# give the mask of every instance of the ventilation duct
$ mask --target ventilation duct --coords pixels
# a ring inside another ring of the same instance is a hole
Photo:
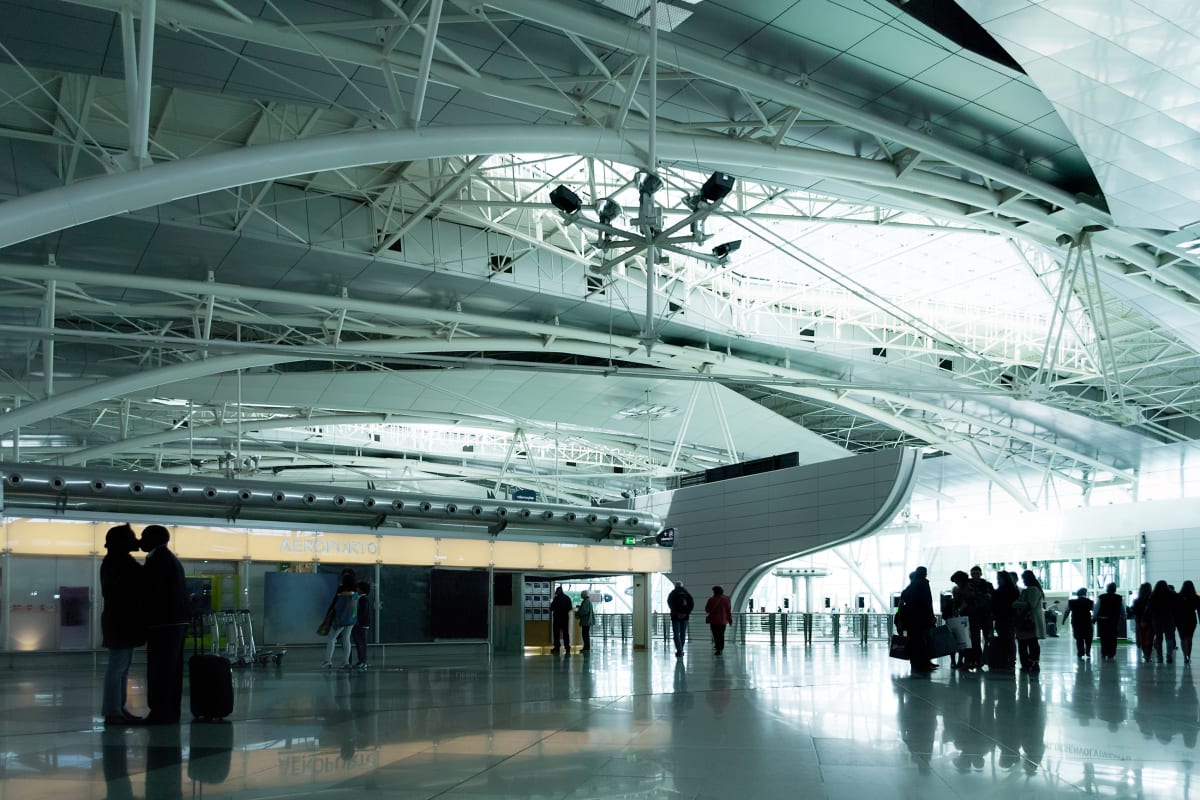
[[[39,464],[0,464],[0,479],[3,483],[3,512],[8,515],[53,516],[124,519],[132,515],[158,517],[165,521],[185,518],[249,522],[287,523],[306,528],[330,526],[376,530],[411,528],[497,535],[502,531],[515,538],[602,539],[610,535],[640,534],[650,542],[663,525],[661,520],[648,514],[597,516],[591,508],[505,500],[490,503],[472,499],[373,490],[358,493],[350,489],[232,480],[58,467]]]

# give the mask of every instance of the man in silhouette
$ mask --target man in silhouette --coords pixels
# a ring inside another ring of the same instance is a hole
[[[190,607],[183,569],[177,558],[166,546],[170,538],[169,530],[162,525],[149,525],[142,531],[140,548],[148,554],[143,567],[147,629],[147,698],[149,713],[145,721],[149,724],[179,724],[181,712],[184,642],[190,615]]]

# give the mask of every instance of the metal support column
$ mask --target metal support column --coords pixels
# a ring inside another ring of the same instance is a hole
[[[11,594],[12,572],[11,566],[12,560],[10,550],[6,549],[0,552],[0,599],[2,599],[2,608],[0,608],[0,631],[3,635],[3,639],[0,643],[0,651],[8,651],[11,633]]]

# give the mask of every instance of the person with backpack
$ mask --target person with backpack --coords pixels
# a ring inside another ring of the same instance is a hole
[[[345,669],[351,668],[351,636],[357,617],[359,596],[357,592],[353,573],[343,574],[341,583],[332,603],[333,615],[332,624],[328,635],[326,657],[322,665],[323,668],[332,668],[332,658],[337,640],[341,640],[344,657],[340,666]]]
[[[673,590],[668,595],[666,600],[670,613],[671,624],[675,648],[675,654],[677,658],[682,657],[687,638],[687,632],[690,615],[694,608],[694,600],[682,582],[677,581]]]
[[[371,613],[371,605],[369,596],[370,586],[366,581],[360,581],[355,585],[358,595],[356,619],[352,629],[351,639],[356,651],[357,658],[356,669],[363,670],[368,669],[368,656],[367,639],[372,620]]]

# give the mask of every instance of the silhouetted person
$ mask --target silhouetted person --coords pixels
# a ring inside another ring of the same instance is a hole
[[[910,575],[910,583],[901,593],[900,607],[897,613],[897,627],[902,630],[908,641],[909,658],[912,671],[917,674],[930,672],[938,666],[930,661],[930,632],[934,625],[933,601],[926,568],[919,565]]]
[[[967,646],[959,650],[957,668],[969,670],[982,667],[982,650],[978,647],[980,636],[976,625],[971,623],[971,616],[976,610],[978,602],[968,574],[961,570],[957,570],[949,577],[953,585],[952,594],[952,606],[953,616],[968,620],[968,635]],[[948,618],[944,611],[943,617]]]
[[[359,596],[356,620],[351,635],[352,642],[356,651],[357,662],[354,667],[362,671],[368,668],[368,642],[369,632],[372,625],[372,605],[370,599],[370,584],[365,581],[359,581],[356,585],[356,590]]]
[[[1175,635],[1175,615],[1176,595],[1165,581],[1161,580],[1154,585],[1149,602],[1149,614],[1153,631],[1153,644],[1157,662],[1161,664],[1164,660],[1164,643],[1166,646],[1166,663],[1173,663],[1176,646]]]
[[[995,590],[991,583],[982,577],[982,568],[977,565],[971,568],[969,583],[973,598],[972,606],[969,612],[971,643],[978,656],[978,661],[982,663],[985,642],[993,635],[993,622],[992,599]]]
[[[732,610],[729,598],[724,595],[723,587],[715,585],[712,589],[713,594],[708,600],[705,607],[706,621],[709,625],[711,630],[715,655],[719,655],[724,651],[726,627],[732,623]]]
[[[1100,646],[1102,659],[1115,659],[1117,651],[1117,644],[1120,622],[1125,616],[1125,608],[1123,599],[1117,592],[1117,584],[1109,583],[1104,594],[1099,596],[1095,611],[1096,632],[1100,640]]]
[[[570,599],[560,586],[555,588],[555,593],[550,606],[551,614],[553,647],[551,653],[558,654],[560,647],[560,641],[567,655],[570,655],[571,641],[569,626],[572,604]]]
[[[142,722],[141,718],[126,710],[128,674],[135,649],[146,642],[142,566],[131,554],[141,548],[136,532],[127,524],[110,528],[106,534],[105,546],[107,553],[100,565],[100,579],[103,602],[101,618],[102,644],[109,652],[103,687],[102,712],[106,726],[123,726]]]
[[[143,569],[144,593],[144,606],[147,624],[147,698],[149,713],[145,721],[149,724],[176,724],[180,721],[184,657],[184,640],[191,615],[183,568],[177,558],[167,547],[170,537],[169,531],[162,525],[149,525],[142,531],[141,547],[147,554]]]
[[[1046,623],[1043,611],[1044,595],[1036,575],[1030,570],[1025,570],[1021,576],[1024,586],[1013,606],[1014,613],[1015,633],[1018,644],[1018,654],[1023,671],[1036,674],[1040,671],[1040,640],[1046,638]]]
[[[1190,580],[1185,580],[1176,596],[1175,615],[1175,623],[1179,638],[1180,647],[1184,657],[1184,663],[1190,663],[1190,657],[1192,650],[1193,637],[1197,626],[1197,612],[1200,607],[1200,599],[1197,595],[1194,583]]]
[[[1012,604],[1018,599],[1020,592],[1010,572],[997,571],[997,587],[992,596],[992,608],[995,631],[995,639],[993,646],[999,650],[992,663],[1001,669],[1011,670],[1015,668],[1016,660],[1015,625],[1015,612]]]
[[[1070,620],[1072,634],[1076,645],[1077,657],[1081,659],[1090,658],[1090,653],[1093,642],[1093,601],[1087,597],[1087,588],[1080,588],[1076,593],[1076,597],[1070,600],[1063,618],[1064,625]]]
[[[1139,587],[1138,592],[1129,609],[1129,615],[1135,619],[1135,637],[1136,645],[1142,655],[1144,661],[1148,663],[1151,659],[1154,638],[1153,627],[1149,606],[1151,593],[1151,586],[1147,581]]]
[[[675,588],[667,595],[667,604],[669,609],[676,657],[682,657],[687,638],[687,631],[690,617],[695,605],[693,598],[681,581],[676,583]]]

